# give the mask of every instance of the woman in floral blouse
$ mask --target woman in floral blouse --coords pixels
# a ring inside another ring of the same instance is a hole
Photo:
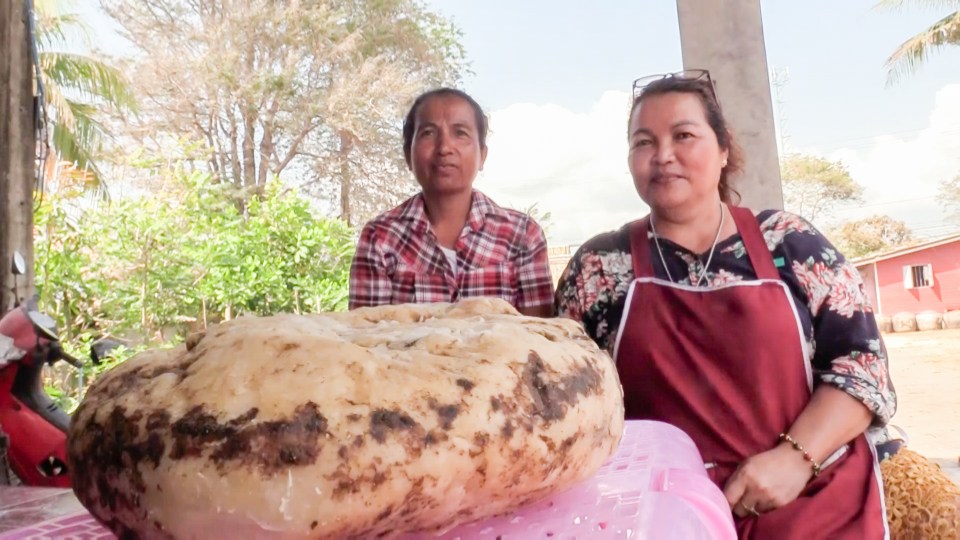
[[[628,164],[639,196],[651,209],[648,217],[589,240],[575,255],[561,278],[555,298],[560,315],[580,320],[594,340],[613,355],[622,382],[627,417],[663,420],[684,429],[697,443],[712,478],[730,501],[740,538],[882,538],[888,535],[879,469],[868,429],[879,432],[896,410],[896,399],[876,321],[863,293],[858,273],[812,225],[795,215],[778,211],[753,212],[733,205],[728,178],[738,172],[742,161],[722,114],[709,73],[697,70],[636,81],[628,127]]]
[[[896,410],[896,397],[887,368],[886,353],[871,309],[863,292],[860,274],[811,224],[799,216],[784,211],[766,210],[756,216],[780,277],[787,285],[798,307],[798,313],[809,350],[815,352],[810,360],[817,379],[842,389],[863,402],[877,417],[872,434],[887,441],[886,423]],[[582,246],[570,262],[560,281],[556,299],[560,315],[581,321],[600,347],[612,353],[625,306],[628,289],[634,278],[628,227],[596,236]],[[700,286],[715,287],[738,281],[757,279],[745,252],[742,240],[736,235],[717,242],[713,260]],[[662,236],[660,241],[668,268],[679,284],[691,285],[698,278],[704,258]],[[882,444],[881,451],[895,451],[898,439]]]

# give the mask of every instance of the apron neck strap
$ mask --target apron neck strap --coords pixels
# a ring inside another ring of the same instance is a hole
[[[648,238],[649,220],[649,215],[641,219],[632,222],[627,225],[630,242],[633,264],[633,269],[635,278],[646,277],[655,277],[654,271],[650,259],[650,243]]]
[[[727,205],[736,225],[751,263],[759,279],[768,279],[779,280],[780,277],[754,214],[746,208]],[[634,273],[635,277],[656,277],[650,255],[650,245],[648,234],[650,215],[627,225],[632,255]],[[657,261],[660,266],[663,264]]]
[[[769,251],[758,222],[752,211],[746,208],[727,205],[733,217],[751,263],[759,279],[779,280],[780,276],[774,264],[772,256]]]

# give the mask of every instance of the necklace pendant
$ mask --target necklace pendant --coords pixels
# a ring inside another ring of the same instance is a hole
[[[725,221],[724,205],[721,200],[720,207],[721,219],[712,245],[706,262],[701,264],[699,256],[695,256],[695,260],[702,266],[699,275],[694,271],[692,273],[688,267],[688,279],[693,286],[699,287],[705,278],[721,235]],[[651,212],[650,219],[650,225],[653,233],[655,245],[667,276],[671,283],[676,283],[671,275],[662,250],[653,217]],[[697,276],[696,281],[692,280],[694,276]],[[708,280],[707,285],[710,285]]]

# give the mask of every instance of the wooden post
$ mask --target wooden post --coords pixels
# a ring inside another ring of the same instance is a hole
[[[707,68],[715,80],[722,108],[733,129],[734,136],[744,151],[746,164],[745,170],[733,186],[742,196],[744,205],[755,209],[782,208],[783,202],[771,95],[761,16],[760,0],[677,0],[684,69]]]
[[[0,188],[0,309],[4,313],[12,307],[15,297],[22,298],[33,292],[33,195],[36,146],[35,142],[34,117],[33,65],[31,56],[28,6],[30,2],[23,0],[1,0],[0,5],[0,77]],[[27,274],[17,277],[17,292],[12,291],[14,280],[11,271],[12,254],[17,250],[26,258]]]

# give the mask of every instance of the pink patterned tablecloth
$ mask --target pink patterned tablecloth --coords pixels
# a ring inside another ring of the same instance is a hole
[[[115,539],[114,535],[97,523],[82,506],[70,490],[62,489],[11,487],[0,488],[0,540],[16,540],[65,539],[84,540]]]

